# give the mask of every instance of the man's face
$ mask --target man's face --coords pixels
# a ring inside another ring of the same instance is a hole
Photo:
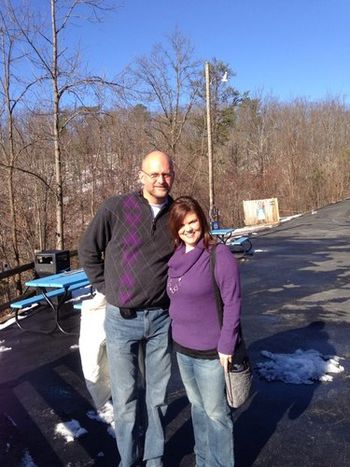
[[[143,186],[143,196],[152,204],[162,204],[166,199],[174,181],[174,173],[169,160],[164,154],[156,152],[148,156],[143,162],[142,169],[139,173],[139,178]]]

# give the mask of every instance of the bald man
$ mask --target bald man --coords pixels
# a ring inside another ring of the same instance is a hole
[[[166,393],[170,375],[170,364],[168,298],[166,294],[167,263],[173,251],[167,226],[168,211],[172,200],[169,195],[174,179],[174,171],[172,162],[168,155],[159,151],[153,151],[144,157],[139,175],[142,191],[113,197],[105,201],[88,227],[81,241],[79,251],[80,262],[95,289],[106,296],[107,302],[105,325],[110,376],[115,420],[116,439],[121,460],[119,466],[126,467],[141,465],[141,455],[139,451],[137,417],[138,401],[137,379],[138,373],[138,353],[140,345],[144,345],[145,371],[145,393],[147,413],[143,459],[148,467],[163,466],[164,438],[164,418],[167,407]]]

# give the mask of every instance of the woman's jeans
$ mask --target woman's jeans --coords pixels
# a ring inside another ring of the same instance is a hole
[[[169,334],[170,319],[167,311],[160,309],[138,311],[136,318],[126,319],[121,316],[120,309],[107,303],[105,326],[107,341],[107,349],[114,411],[116,439],[121,460],[120,467],[131,467],[139,461],[138,442],[139,431],[137,409],[138,405],[138,387],[137,383],[139,370],[138,358],[140,342],[144,342],[145,386],[145,395],[147,414],[144,451],[143,457],[147,466],[157,467],[163,465],[162,458],[164,451],[164,419],[167,407],[166,395],[171,369]]]
[[[190,357],[181,353],[177,353],[177,359],[182,380],[185,387],[188,398],[191,404],[192,421],[193,425],[195,442],[196,467],[234,467],[233,435],[233,426],[230,409],[226,401],[224,371],[219,360],[198,359]]]

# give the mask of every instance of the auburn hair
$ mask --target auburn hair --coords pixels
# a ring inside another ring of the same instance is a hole
[[[201,229],[201,240],[203,237],[205,249],[208,249],[210,245],[217,243],[210,234],[210,230],[209,225],[203,210],[198,202],[193,198],[189,196],[181,196],[173,202],[170,208],[168,223],[170,230],[171,236],[175,246],[176,247],[183,243],[178,233],[179,229],[182,227],[184,219],[188,213],[194,213],[197,215]]]

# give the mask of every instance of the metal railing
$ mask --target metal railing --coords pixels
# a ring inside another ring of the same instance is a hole
[[[22,265],[12,269],[8,269],[0,272],[0,313],[10,308],[10,303],[14,300],[21,297],[23,295],[22,290],[23,284],[29,277],[22,278],[22,273],[26,273],[28,271],[32,271],[32,276],[36,275],[35,274],[34,265],[35,267],[34,261],[29,263]],[[77,257],[77,250],[70,250],[70,258]],[[14,281],[10,280],[15,277],[17,276]],[[18,284],[22,285],[19,289]]]

